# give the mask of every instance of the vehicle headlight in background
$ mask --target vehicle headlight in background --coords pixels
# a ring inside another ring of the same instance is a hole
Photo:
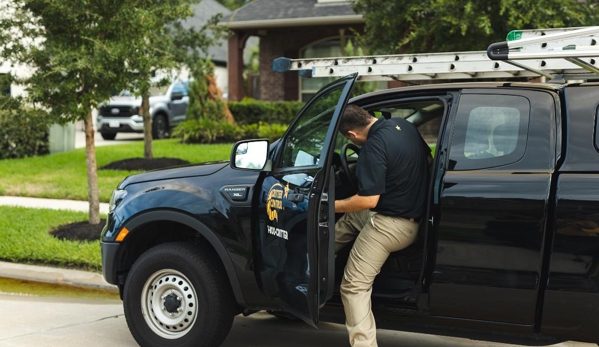
[[[126,196],[128,191],[124,190],[114,190],[112,194],[109,204],[109,212],[112,212],[120,203]]]

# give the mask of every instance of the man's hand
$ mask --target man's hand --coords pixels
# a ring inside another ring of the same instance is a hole
[[[374,208],[377,204],[380,197],[380,195],[366,196],[355,195],[347,199],[341,200],[335,200],[335,212],[338,213],[357,212],[362,210]]]

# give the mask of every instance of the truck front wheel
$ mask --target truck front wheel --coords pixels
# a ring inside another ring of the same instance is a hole
[[[101,137],[105,140],[113,140],[115,139],[117,134],[115,133],[109,133],[101,132]]]
[[[223,267],[208,250],[202,252],[196,246],[184,243],[170,243],[157,246],[145,252],[134,264],[126,282],[124,292],[124,310],[128,326],[133,336],[141,346],[193,346],[214,347],[219,346],[226,337],[232,325],[235,312],[235,302]]]
[[[152,135],[154,139],[164,139],[169,137],[170,136],[168,122],[165,116],[161,114],[159,114],[154,117],[153,122],[153,133]]]

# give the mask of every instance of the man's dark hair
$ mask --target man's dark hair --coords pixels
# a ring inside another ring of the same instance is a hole
[[[365,128],[371,121],[373,117],[367,111],[360,107],[355,105],[348,105],[345,109],[340,121],[339,130],[344,136],[347,136],[349,130],[360,130]]]

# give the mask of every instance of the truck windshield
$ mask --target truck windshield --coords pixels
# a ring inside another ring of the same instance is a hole
[[[149,92],[149,96],[157,96],[166,95],[167,92],[169,87],[168,85],[164,86],[154,86],[150,88]],[[134,96],[133,92],[129,90],[122,90],[117,94],[115,95],[125,97]]]
[[[150,96],[157,96],[166,95],[169,86],[167,85],[165,86],[154,86],[150,88],[149,93]]]

